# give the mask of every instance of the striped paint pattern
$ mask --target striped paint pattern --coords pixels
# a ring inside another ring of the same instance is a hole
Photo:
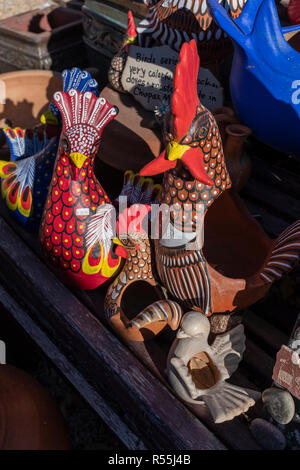
[[[150,305],[145,309],[140,312],[130,323],[140,329],[154,322],[159,321],[167,322],[172,330],[176,330],[179,326],[182,316],[182,308],[175,302],[167,299],[157,301]]]
[[[260,275],[261,279],[266,283],[271,283],[280,278],[286,273],[292,269],[299,260],[300,254],[300,220],[298,220],[284,231],[276,240],[271,254]]]
[[[159,45],[167,45],[174,50],[179,51],[183,43],[195,39],[197,43],[208,41],[218,41],[226,38],[226,34],[213,22],[207,4],[207,0],[161,0],[157,1],[148,2],[149,10],[146,18],[141,21],[137,27],[138,39],[138,45],[141,47],[152,47],[154,44]],[[219,0],[230,13],[233,18],[237,18],[241,12],[247,0]],[[182,10],[183,14],[179,14]]]
[[[206,263],[200,250],[192,250],[188,251],[184,249],[173,250],[159,247],[157,254],[159,258],[159,272],[162,282],[173,296],[183,301],[187,308],[192,309],[196,307],[200,309],[205,315],[209,315],[211,311],[211,298],[210,283],[207,271]]]

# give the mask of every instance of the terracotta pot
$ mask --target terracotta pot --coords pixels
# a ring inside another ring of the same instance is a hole
[[[119,113],[116,118],[104,132],[100,148],[99,155],[102,161],[119,170],[123,171],[130,169],[137,171],[144,165],[150,161],[158,155],[161,149],[161,138],[159,133],[147,127],[147,122],[153,121],[153,114],[142,107],[134,98],[127,94],[120,94],[107,86],[101,93],[101,96],[118,107]],[[123,158],[126,154],[126,159]]]
[[[249,155],[243,152],[243,147],[246,137],[252,134],[251,129],[241,124],[230,124],[226,126],[225,131],[227,135],[224,151],[226,164],[229,171],[233,187],[236,191],[240,191],[246,184],[251,174],[252,163]]]
[[[6,119],[11,121],[12,125],[27,128],[31,128],[39,124],[41,115],[46,111],[53,96],[56,91],[62,88],[62,81],[59,73],[39,70],[27,70],[25,71],[12,72],[0,75],[0,81],[4,82],[6,90],[6,104],[0,104],[0,119]]]
[[[61,70],[74,66],[81,66],[85,64],[85,51],[82,39],[82,13],[73,9],[65,8],[53,8],[39,9],[11,17],[0,21],[0,71],[8,71],[20,69],[46,69]]]
[[[71,449],[71,442],[62,416],[50,395],[45,390],[40,384],[24,372],[9,365],[0,365],[0,450],[67,450]]]

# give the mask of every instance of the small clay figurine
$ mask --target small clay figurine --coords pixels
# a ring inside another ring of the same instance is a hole
[[[102,98],[98,98],[91,92],[81,93],[73,89],[68,92],[57,92],[54,96],[54,102],[61,114],[63,127],[57,157],[40,228],[40,240],[45,258],[61,278],[66,282],[82,289],[93,289],[102,284],[114,275],[121,265],[121,256],[126,257],[127,253],[115,235],[115,212],[108,196],[96,178],[93,169],[94,160],[100,144],[100,139],[104,128],[117,114],[118,110]]]
[[[181,322],[180,328],[168,356],[167,375],[170,383],[176,392],[184,401],[194,404],[201,404],[206,403],[216,423],[220,423],[230,420],[248,410],[260,396],[260,393],[233,385],[225,382],[237,368],[245,348],[245,339],[243,325],[238,326],[224,334],[218,336],[211,345],[207,344],[210,331],[210,324],[208,319],[199,312],[192,311],[185,314]]]
[[[119,335],[127,339],[135,341],[143,341],[153,338],[168,325],[174,330],[178,328],[182,314],[182,309],[176,302],[164,298],[163,292],[157,282],[152,268],[153,264],[153,254],[149,238],[147,234],[148,226],[148,214],[151,210],[151,204],[159,201],[161,188],[154,184],[150,178],[137,177],[131,172],[127,172],[122,195],[127,195],[129,202],[132,201],[132,194],[135,194],[135,200],[139,204],[133,204],[119,215],[117,224],[119,236],[128,253],[128,257],[119,275],[109,287],[105,299],[105,311],[108,322]],[[139,201],[136,200],[140,194]]]
[[[186,309],[198,310],[208,316],[214,313],[228,313],[243,309],[262,298],[272,284],[297,263],[300,251],[300,221],[296,222],[285,230],[276,240],[271,240],[247,210],[239,197],[233,190],[229,190],[231,183],[225,162],[219,130],[212,114],[201,105],[197,92],[197,79],[199,60],[196,43],[192,41],[182,46],[179,63],[176,68],[173,93],[170,112],[165,117],[166,138],[170,141],[162,154],[143,168],[140,174],[147,176],[164,173],[161,202],[169,209],[169,216],[163,224],[159,239],[155,239],[156,265],[161,283],[174,298]]]
[[[122,45],[119,52],[112,59],[108,73],[108,79],[113,89],[119,92],[125,92],[121,82],[121,78],[125,65],[128,54],[130,44],[135,44],[137,37],[133,16],[131,11],[129,9],[128,16],[128,25],[126,34]]]
[[[232,102],[241,122],[251,128],[256,137],[265,143],[283,152],[298,155],[300,151],[300,136],[298,129],[300,113],[299,102],[299,79],[300,53],[290,46],[284,36],[284,31],[281,27],[276,7],[274,0],[266,0],[248,1],[239,17],[234,21],[217,0],[207,0],[214,18],[219,25],[231,38],[235,45],[235,49],[230,78],[230,85]]]

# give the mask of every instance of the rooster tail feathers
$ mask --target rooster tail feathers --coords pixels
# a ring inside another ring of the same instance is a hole
[[[96,80],[92,78],[89,72],[80,70],[82,69],[75,67],[73,68],[64,70],[62,74],[63,82],[63,92],[67,92],[71,90],[71,89],[75,89],[83,93],[90,91],[96,96],[99,96],[98,84]],[[55,116],[59,116],[59,110],[53,100],[50,105],[50,110]]]
[[[256,400],[260,399],[260,393],[256,391],[239,387],[223,381],[220,386],[214,389],[208,394],[203,396],[203,400],[208,407],[214,419],[215,423],[221,423],[225,421],[231,420],[242,413],[245,413],[250,407],[254,405]]]
[[[118,199],[122,196],[123,197],[127,197],[127,201],[128,205],[139,204],[145,204],[158,203],[161,195],[162,188],[160,184],[155,184],[153,179],[139,175],[130,170],[127,170],[124,175],[123,187]]]
[[[13,128],[8,127],[3,129],[3,131],[10,148],[10,159],[13,160],[13,161],[23,157],[25,153],[25,129],[23,129],[19,127]]]
[[[265,284],[273,283],[276,280],[280,279],[283,275],[291,270],[298,263],[300,255],[300,219],[286,229],[275,241],[271,253],[264,266],[260,274],[260,277]]]
[[[118,108],[109,104],[109,103],[105,98],[97,97],[90,91],[82,93],[74,89],[72,89],[67,92],[56,92],[54,95],[54,102],[60,112],[63,123],[63,132],[78,124],[85,124],[96,129],[100,138],[104,128],[111,120],[115,118],[118,113]]]
[[[19,127],[13,128],[8,127],[3,130],[6,138],[8,142],[10,149],[10,158],[13,162],[24,158],[32,156],[42,151],[49,143],[50,139],[47,134],[47,133],[40,129],[35,130],[27,129],[26,130]]]

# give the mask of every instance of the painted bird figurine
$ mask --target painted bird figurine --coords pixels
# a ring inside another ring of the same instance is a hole
[[[142,341],[151,339],[163,330],[167,325],[174,330],[178,328],[182,315],[182,310],[178,303],[165,298],[162,290],[155,277],[153,258],[153,252],[148,234],[148,226],[149,218],[153,204],[158,204],[161,192],[161,186],[154,183],[152,179],[139,176],[130,171],[126,171],[124,179],[124,184],[121,196],[126,196],[128,203],[122,211],[121,204],[121,197],[118,198],[120,210],[117,223],[119,237],[127,251],[128,256],[119,274],[107,290],[104,307],[107,321],[118,334],[127,340]]]
[[[0,161],[1,193],[6,206],[11,216],[26,229],[32,231],[38,231],[42,213],[52,175],[53,167],[55,161],[58,145],[58,138],[47,135],[47,129],[25,130],[18,128],[5,128],[4,132],[9,143],[11,152],[11,161]]]
[[[58,109],[52,100],[47,112],[41,117],[42,125],[33,130],[16,127],[15,129],[7,127],[3,131],[10,148],[10,164],[5,161],[0,161],[0,176],[2,180],[2,197],[11,215],[26,229],[32,231],[38,231],[45,202],[51,180],[58,147],[61,125]],[[69,70],[64,70],[62,74],[64,92],[74,88],[80,91],[92,91],[97,97],[99,94],[98,85],[88,72],[77,68]]]
[[[137,28],[138,35],[137,40],[138,45],[144,47],[149,47],[166,45],[179,52],[183,43],[192,39],[196,40],[202,63],[207,63],[223,57],[230,48],[230,44],[223,32],[214,21],[207,5],[207,0],[147,0],[148,13],[145,19],[140,22]],[[220,0],[232,18],[237,18],[240,14],[247,0]]]
[[[108,73],[108,79],[113,89],[121,93],[125,91],[121,82],[121,79],[128,55],[129,47],[130,44],[136,44],[137,35],[134,21],[133,16],[131,11],[129,9],[128,14],[128,24],[126,33],[124,38],[123,43],[118,53],[112,59]]]
[[[245,349],[245,342],[244,327],[240,325],[222,335],[217,336],[212,345],[207,344],[210,331],[210,324],[208,319],[199,312],[192,311],[186,313],[182,319],[181,324],[169,353],[167,367],[167,376],[171,385],[178,395],[186,402],[198,405],[205,403],[208,407],[216,423],[221,423],[230,420],[248,410],[260,396],[258,392],[233,385],[226,381],[238,367]]]
[[[71,284],[81,289],[93,289],[104,283],[119,269],[121,262],[121,257],[127,257],[127,253],[118,239],[115,235],[115,211],[107,194],[95,176],[93,168],[94,160],[100,144],[100,140],[103,130],[110,121],[116,117],[118,110],[103,98],[98,98],[91,92],[81,93],[73,89],[68,92],[57,92],[54,96],[54,102],[60,112],[63,126],[52,179],[42,219],[40,230],[40,240],[45,258],[64,282]]]
[[[298,155],[300,151],[300,135],[298,131],[300,114],[300,94],[299,81],[300,53],[290,46],[284,36],[284,31],[281,27],[276,7],[274,0],[252,0],[247,2],[240,16],[234,22],[217,0],[207,0],[215,20],[233,41],[235,51],[231,69],[230,82],[231,97],[236,111],[242,123],[248,126],[261,141],[283,152]]]
[[[296,222],[285,230],[277,239],[271,240],[256,221],[249,213],[239,196],[230,188],[231,184],[224,158],[220,134],[214,117],[200,102],[197,93],[197,79],[199,60],[196,43],[192,40],[182,46],[179,63],[176,68],[174,80],[174,90],[171,101],[171,109],[165,120],[165,133],[169,142],[162,154],[143,168],[140,172],[144,177],[163,173],[163,188],[161,200],[166,212],[165,220],[155,242],[155,257],[156,267],[162,284],[173,298],[177,300],[185,310],[197,310],[208,316],[217,313],[227,314],[247,307],[263,297],[274,281],[278,279],[298,262],[300,251],[300,221]],[[216,332],[221,332],[216,325]]]

